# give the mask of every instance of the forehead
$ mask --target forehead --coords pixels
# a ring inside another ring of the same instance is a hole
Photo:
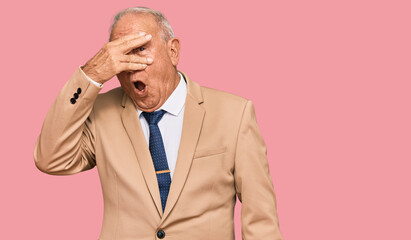
[[[155,19],[155,17],[150,14],[144,13],[128,13],[120,18],[113,29],[111,33],[111,39],[114,40],[120,37],[130,34],[134,33],[143,32],[150,34],[154,37],[159,34],[159,27]]]

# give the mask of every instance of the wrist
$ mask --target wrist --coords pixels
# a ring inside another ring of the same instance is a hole
[[[93,70],[92,70],[88,67],[87,66],[87,65],[80,67],[84,74],[90,79],[100,84],[104,84],[105,81],[103,81],[100,79],[99,79],[97,75],[93,74]]]
[[[85,72],[84,67],[85,66],[80,66],[79,68],[81,73],[90,81],[94,84],[99,87],[101,87],[104,85],[102,84],[104,83],[100,82],[93,80],[95,79],[92,74],[88,74],[86,69],[86,71]]]

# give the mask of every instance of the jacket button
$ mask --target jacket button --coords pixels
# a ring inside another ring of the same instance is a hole
[[[72,98],[71,97],[70,101],[73,105],[74,104],[76,103],[76,99]]]
[[[165,236],[165,232],[163,230],[159,230],[157,233],[157,237],[161,239],[163,239]]]
[[[73,97],[74,95],[74,99],[78,99],[79,95],[76,93],[74,93]]]
[[[83,89],[79,88],[77,90],[77,94],[81,94],[82,90]]]

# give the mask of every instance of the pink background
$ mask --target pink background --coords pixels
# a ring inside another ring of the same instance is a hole
[[[1,101],[1,143],[2,148],[0,213],[1,223],[0,239],[97,239],[101,228],[103,205],[101,189],[96,169],[72,176],[59,177],[46,175],[36,169],[32,155],[34,145],[46,113],[60,89],[77,67],[92,57],[107,40],[110,21],[115,12],[130,6],[148,6],[164,12],[182,43],[182,54],[179,68],[200,84],[240,95],[252,100],[255,104],[258,123],[267,145],[270,168],[276,194],[281,230],[286,240],[411,239],[410,224],[411,208],[410,173],[411,115],[410,110],[411,18],[409,1],[318,1],[260,1],[123,1],[49,1],[1,2]],[[236,209],[236,238],[241,239],[240,220],[240,203]],[[104,92],[118,85],[116,78],[104,86]]]

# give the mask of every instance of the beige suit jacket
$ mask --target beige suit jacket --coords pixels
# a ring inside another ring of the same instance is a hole
[[[162,210],[159,190],[154,167],[146,140],[142,131],[135,105],[120,87],[99,95],[100,88],[91,83],[78,69],[63,88],[46,116],[40,135],[35,145],[34,158],[37,168],[46,173],[56,175],[69,175],[97,167],[102,187],[104,202],[104,214],[102,227],[99,240],[146,240],[159,239],[156,232],[163,229],[167,240],[203,239],[212,240],[234,240],[234,208],[237,195],[242,204],[241,216],[243,240],[282,240],[276,210],[276,201],[266,156],[266,147],[257,125],[253,103],[239,96],[201,86],[191,80],[183,73],[187,83],[187,92],[182,134],[177,161],[164,213]],[[80,87],[81,92],[74,105],[70,100]]]

